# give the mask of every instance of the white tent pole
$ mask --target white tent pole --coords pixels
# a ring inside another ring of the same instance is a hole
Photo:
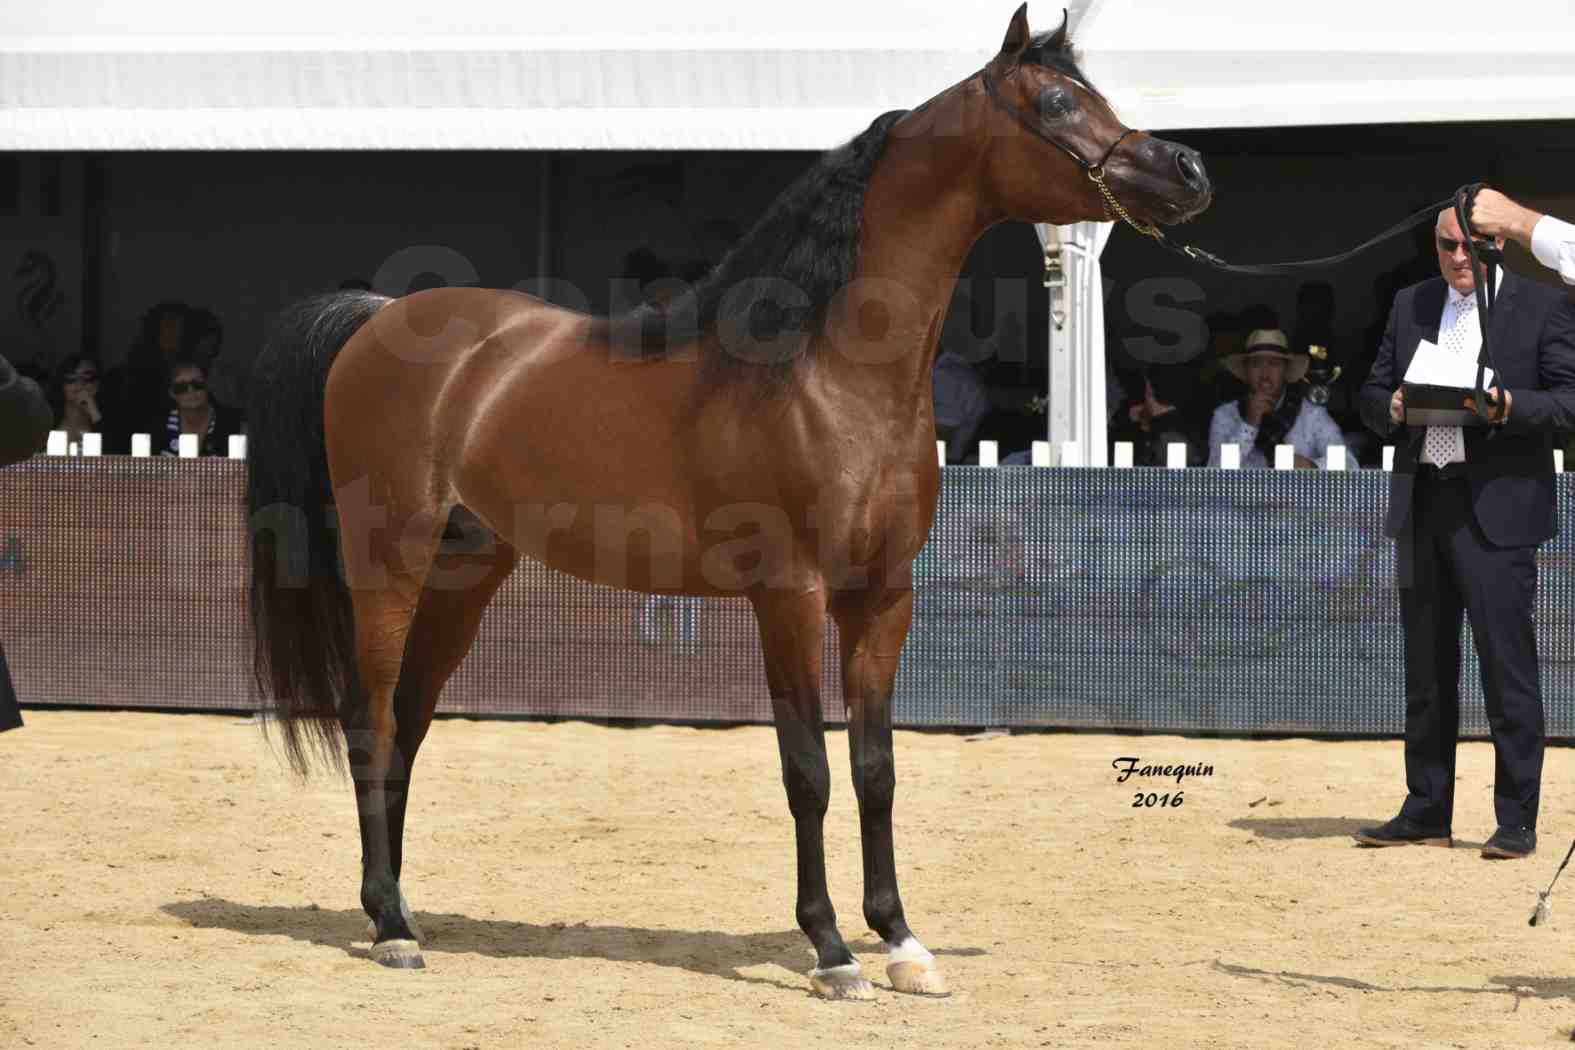
[[[1084,465],[1104,467],[1110,463],[1107,434],[1102,281],[1099,257],[1113,227],[1110,223],[1085,222],[1057,227],[1037,223],[1035,230],[1047,252],[1046,284],[1049,312],[1047,383],[1047,438],[1053,451],[1063,449],[1069,441],[1083,451]]]
[[[1044,251],[1045,263],[1044,283],[1048,308],[1046,436],[1054,455],[1068,442],[1075,441],[1072,400],[1074,356],[1071,344],[1071,320],[1068,307],[1070,294],[1066,252],[1062,240],[1063,227],[1036,223],[1035,229]]]

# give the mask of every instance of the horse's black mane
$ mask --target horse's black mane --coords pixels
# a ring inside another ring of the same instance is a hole
[[[1039,34],[1032,37],[1020,57],[1021,62],[1038,65],[1071,77],[1101,97],[1100,93],[1078,66],[1078,57],[1070,38],[1064,35],[1064,28]]]
[[[700,342],[702,334],[715,330],[718,339],[702,341],[710,363],[727,368],[747,364],[788,365],[800,355],[833,298],[850,283],[859,251],[864,198],[868,181],[885,145],[890,128],[908,111],[898,110],[885,113],[851,141],[827,153],[774,201],[757,223],[709,274],[678,296],[662,304],[644,303],[625,313],[599,321],[600,332],[619,353],[638,358],[662,357]]]

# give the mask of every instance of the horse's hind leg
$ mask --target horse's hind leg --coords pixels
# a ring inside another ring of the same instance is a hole
[[[429,729],[443,687],[471,649],[487,605],[517,563],[516,551],[477,526],[461,530],[444,544],[426,578],[417,610],[405,643],[398,684],[394,693],[395,743],[402,779],[388,795],[386,826],[392,872],[398,888],[400,909],[410,933],[419,941],[422,935],[414,922],[401,884],[404,823],[415,758]],[[373,919],[369,935],[375,941],[380,939]]]
[[[907,924],[897,885],[892,824],[895,777],[892,737],[891,701],[900,652],[912,619],[912,591],[902,589],[876,592],[852,592],[841,596],[831,606],[839,628],[845,701],[847,705],[850,754],[854,785],[859,808],[865,888],[863,906],[866,922],[884,941],[888,950],[887,974],[896,991],[935,995],[948,993],[932,955],[916,938]]]
[[[840,935],[827,889],[823,837],[824,817],[829,804],[830,778],[825,746],[820,684],[825,611],[823,594],[817,590],[797,595],[774,591],[752,597],[761,634],[788,805],[795,822],[797,858],[797,921],[815,949],[818,964],[810,973],[812,991],[823,997],[839,999],[871,999],[875,992]]]
[[[357,805],[363,864],[360,901],[377,929],[370,956],[384,966],[413,969],[425,966],[402,899],[395,870],[396,847],[389,833],[389,818],[403,811],[408,780],[407,760],[400,750],[395,700],[406,645],[446,516],[439,507],[411,498],[401,502],[387,487],[375,492],[365,480],[336,489],[341,550],[353,611],[360,703],[346,703],[340,711]]]

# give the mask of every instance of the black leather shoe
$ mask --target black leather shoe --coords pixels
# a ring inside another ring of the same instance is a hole
[[[1362,829],[1354,834],[1355,840],[1362,845],[1376,847],[1412,845],[1424,845],[1448,848],[1452,846],[1451,829],[1430,827],[1401,816],[1397,816],[1383,825]]]
[[[1518,859],[1526,857],[1535,852],[1536,844],[1536,833],[1532,828],[1500,826],[1482,849],[1481,857],[1489,859]]]

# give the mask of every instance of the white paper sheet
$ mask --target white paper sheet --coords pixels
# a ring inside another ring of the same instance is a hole
[[[1407,384],[1430,385],[1474,389],[1476,381],[1477,362],[1467,355],[1447,352],[1428,340],[1420,340],[1403,380]],[[1484,389],[1493,385],[1493,372],[1491,368],[1484,368]]]

